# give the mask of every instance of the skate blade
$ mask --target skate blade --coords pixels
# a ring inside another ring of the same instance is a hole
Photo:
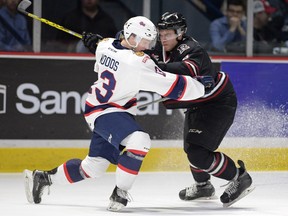
[[[24,177],[24,181],[25,191],[26,197],[29,203],[34,203],[32,191],[33,189],[33,176],[32,178],[33,173],[32,171],[25,169],[23,172]]]
[[[121,210],[121,209],[125,207],[122,203],[114,202],[116,201],[111,201],[108,207],[107,208],[108,211],[117,212]]]
[[[238,201],[252,192],[255,188],[254,186],[250,186],[250,187],[243,191],[241,195],[236,199],[229,203],[224,203],[223,206],[224,208],[228,208],[229,207],[233,204]]]
[[[215,195],[211,195],[213,196],[205,197],[200,197],[192,199],[186,199],[182,201],[189,201],[187,202],[196,201],[200,201],[215,200],[219,198]]]
[[[189,197],[183,200],[184,201],[200,201],[211,200],[215,200],[219,198],[215,195],[215,191],[211,196],[201,197],[193,198],[189,198]],[[182,200],[181,197],[180,199]]]
[[[195,201],[199,201],[212,200],[216,200],[219,198],[215,195],[213,195],[209,197],[202,197],[194,199]],[[191,201],[193,201],[192,199]]]

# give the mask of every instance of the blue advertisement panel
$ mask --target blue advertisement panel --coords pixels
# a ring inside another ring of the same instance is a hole
[[[238,108],[234,124],[227,135],[234,136],[257,137],[288,137],[288,87],[287,83],[288,79],[288,63],[262,62],[222,62],[221,66],[221,70],[227,72],[234,85],[238,98]]]

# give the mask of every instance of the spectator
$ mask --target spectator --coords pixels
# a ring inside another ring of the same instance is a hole
[[[78,0],[78,7],[71,11],[66,14],[63,18],[60,24],[61,25],[76,32],[80,32],[80,33],[84,31],[99,34],[104,37],[114,37],[117,32],[113,19],[106,13],[103,10],[99,5],[101,0]],[[59,32],[56,38],[58,42],[59,41],[65,44],[68,52],[76,52],[74,51],[83,52],[90,52],[86,49],[83,50],[83,47],[78,45],[79,39],[75,37],[63,32]],[[76,51],[76,46],[78,47]]]
[[[283,41],[282,38],[281,30],[284,23],[284,20],[280,17],[278,16],[271,19],[270,15],[276,11],[276,9],[270,6],[264,4],[268,3],[260,0],[254,0],[254,6],[253,10],[254,14],[254,21],[253,25],[254,29],[254,41],[261,42],[261,44],[271,44],[273,47],[273,43],[279,43]]]
[[[282,28],[282,32],[283,36],[286,41],[285,43],[288,48],[288,0],[282,0],[283,2],[283,9],[284,13],[283,14],[284,20],[284,24]]]
[[[192,1],[195,5],[208,19],[212,21],[213,20],[219,18],[223,16],[222,9],[225,1],[223,0],[192,0]]]
[[[210,34],[212,42],[212,49],[219,51],[226,51],[226,45],[237,42],[242,42],[246,40],[246,21],[243,19],[245,10],[245,6],[242,0],[229,0],[227,3],[227,12],[226,16],[217,19],[212,22],[210,26]]]
[[[26,51],[30,49],[31,41],[29,33],[27,26],[27,22],[25,18],[17,11],[17,7],[20,1],[21,0],[6,0],[6,4],[0,9],[0,50],[5,51]]]
[[[265,8],[267,8],[269,9],[267,10],[271,10],[270,8],[273,7],[272,10],[271,16],[272,18],[280,16],[284,18],[286,16],[287,16],[288,11],[286,10],[288,9],[286,5],[288,4],[288,1],[286,0],[261,0],[264,4]]]
[[[264,5],[265,10],[266,12],[269,16],[269,20],[268,25],[270,25],[277,30],[276,34],[280,34],[276,37],[278,37],[278,43],[280,38],[281,43],[288,40],[288,0],[261,0]]]

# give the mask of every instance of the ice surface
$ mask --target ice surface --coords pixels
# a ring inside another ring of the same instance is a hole
[[[212,182],[215,186],[217,199],[196,201],[181,201],[178,197],[178,192],[185,187],[190,185],[192,182],[191,174],[187,172],[145,172],[140,173],[130,193],[133,199],[122,212],[118,213],[108,212],[106,208],[109,202],[109,197],[115,185],[115,177],[114,173],[106,173],[101,179],[90,179],[76,184],[63,186],[53,185],[50,189],[49,197],[46,190],[41,204],[37,205],[28,203],[24,193],[24,183],[22,174],[0,174],[0,215],[3,216],[59,216],[70,216],[121,215],[155,215],[159,216],[168,215],[196,215],[207,216],[215,215],[219,216],[224,215],[239,215],[243,216],[252,215],[266,216],[275,215],[283,216],[288,215],[288,172],[250,172],[256,188],[253,192],[239,201],[229,208],[223,208],[219,198],[226,187],[219,187],[227,182],[212,177]]]

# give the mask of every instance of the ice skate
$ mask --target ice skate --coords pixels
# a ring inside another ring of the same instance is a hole
[[[238,163],[240,166],[239,171],[239,175],[237,179],[231,181],[220,198],[221,202],[223,203],[223,207],[228,207],[230,206],[242,198],[247,195],[255,189],[255,187],[251,186],[252,184],[252,179],[248,173],[247,172],[244,165],[243,161],[239,160],[238,159]]]
[[[107,209],[107,210],[116,212],[121,210],[122,208],[126,206],[128,201],[130,201],[129,195],[128,192],[121,189],[120,189],[116,186],[113,191],[111,196],[110,197],[110,203]]]
[[[29,203],[33,203],[38,204],[41,202],[41,198],[43,194],[44,189],[49,186],[51,185],[51,181],[49,176],[48,176],[47,172],[43,171],[35,170],[33,172],[29,170],[24,170],[25,190],[27,199]]]
[[[193,200],[202,198],[207,199],[209,199],[213,197],[215,193],[215,190],[213,186],[210,182],[211,181],[206,181],[208,182],[198,183],[197,182],[191,186],[184,189],[179,192],[179,196],[181,200]]]

